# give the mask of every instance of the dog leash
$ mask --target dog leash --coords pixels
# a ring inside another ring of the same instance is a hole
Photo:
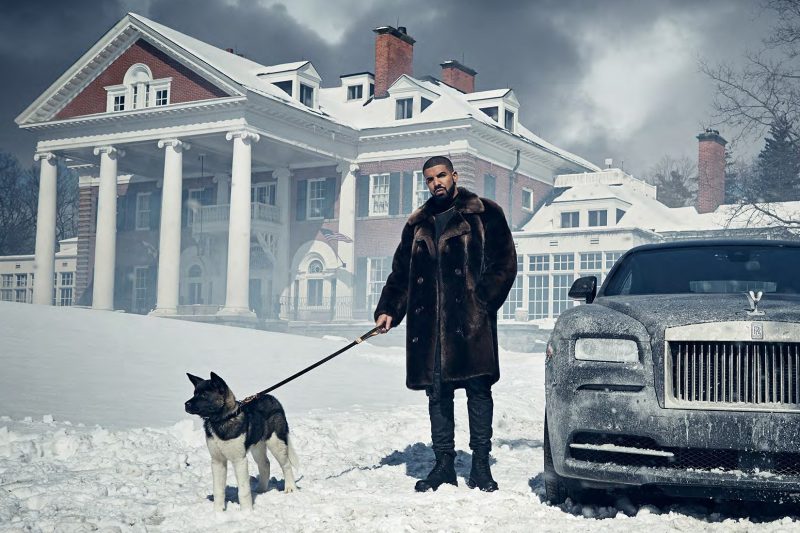
[[[323,364],[367,339],[378,334],[379,334],[381,327],[376,327],[357,338],[345,347],[322,359],[274,385],[262,391],[247,397],[239,402],[240,406],[245,405],[262,397],[272,391],[288,383],[319,366]]]

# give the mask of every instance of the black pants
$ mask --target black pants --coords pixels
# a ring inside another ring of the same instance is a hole
[[[482,376],[455,383],[444,382],[440,384],[438,395],[428,391],[430,420],[433,449],[436,454],[445,453],[455,454],[454,429],[454,390],[462,387],[466,389],[470,436],[469,447],[475,455],[488,455],[491,449],[493,403],[490,380],[489,376]]]

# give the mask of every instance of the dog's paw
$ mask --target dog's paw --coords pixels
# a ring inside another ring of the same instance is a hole
[[[291,493],[296,491],[297,489],[295,485],[293,484],[286,484],[284,488],[284,493]]]

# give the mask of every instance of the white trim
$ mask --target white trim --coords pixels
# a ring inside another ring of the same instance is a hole
[[[534,193],[532,189],[523,186],[522,191],[523,191],[522,198],[522,210],[528,212],[534,212]],[[528,206],[525,205],[525,193],[530,193],[530,205]]]

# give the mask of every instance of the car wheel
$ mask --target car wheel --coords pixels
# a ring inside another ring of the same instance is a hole
[[[553,463],[547,420],[545,416],[543,449],[544,447],[544,468],[545,498],[547,502],[553,505],[560,505],[569,498],[576,502],[580,501],[582,492],[577,488],[568,480],[556,473]]]

